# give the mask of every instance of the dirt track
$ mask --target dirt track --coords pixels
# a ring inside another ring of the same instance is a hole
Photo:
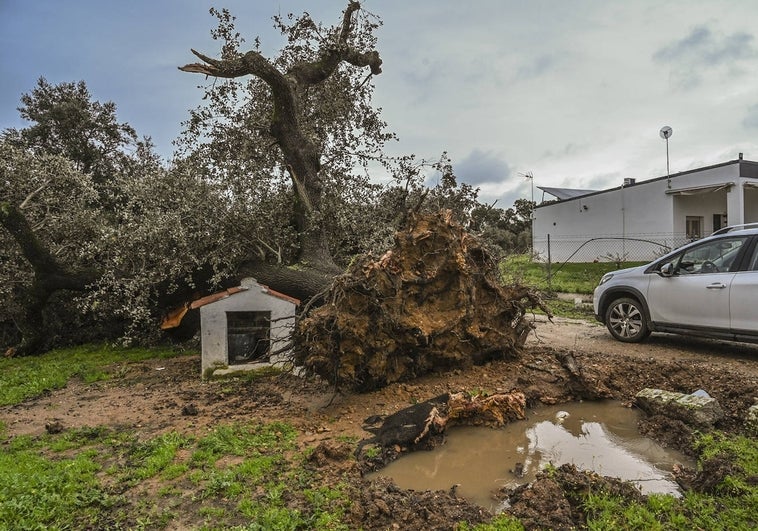
[[[535,316],[537,328],[528,341],[527,345],[544,345],[556,348],[563,348],[586,353],[604,353],[610,356],[618,355],[631,356],[658,360],[679,361],[690,360],[728,367],[748,375],[758,376],[758,344],[737,343],[668,334],[653,334],[645,342],[637,344],[622,343],[613,339],[602,323],[556,317],[551,324],[543,315]]]

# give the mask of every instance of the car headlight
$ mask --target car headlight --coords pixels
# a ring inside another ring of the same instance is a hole
[[[602,285],[608,281],[613,278],[614,274],[612,273],[606,273],[601,279],[598,285]]]

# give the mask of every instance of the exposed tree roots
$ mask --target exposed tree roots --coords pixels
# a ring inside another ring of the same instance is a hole
[[[412,216],[408,228],[396,234],[394,247],[377,260],[369,255],[355,261],[345,274],[336,279],[325,299],[326,303],[301,320],[298,359],[307,369],[343,387],[366,391],[399,381],[407,380],[438,369],[461,368],[495,359],[517,356],[532,326],[525,316],[529,308],[544,308],[537,294],[529,288],[520,285],[502,286],[497,265],[480,241],[452,220],[450,211],[428,216]]]

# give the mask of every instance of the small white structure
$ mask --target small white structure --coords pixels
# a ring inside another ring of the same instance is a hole
[[[295,311],[299,304],[298,300],[270,289],[251,278],[243,279],[240,286],[196,300],[190,305],[191,309],[199,308],[201,317],[202,369],[203,377],[243,370],[250,370],[268,366],[283,365],[287,353],[282,351],[290,340],[295,326]]]
[[[646,261],[694,239],[703,237],[724,226],[758,222],[758,163],[744,160],[741,153],[738,159],[716,165],[678,173],[641,182],[626,178],[622,186],[600,191],[542,188],[546,192],[557,197],[557,201],[538,205],[534,211],[533,230],[533,250],[539,257],[546,260],[549,252],[551,262],[580,262],[605,261],[614,259]]]

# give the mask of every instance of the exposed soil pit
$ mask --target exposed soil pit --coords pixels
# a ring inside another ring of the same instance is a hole
[[[549,464],[556,466],[569,463],[581,470],[590,470],[599,474],[631,481],[645,494],[654,492],[680,495],[680,489],[672,474],[674,465],[693,467],[695,462],[682,453],[663,448],[654,441],[639,434],[637,424],[644,414],[615,401],[569,403],[558,406],[544,406],[528,412],[528,419],[515,421],[500,429],[461,427],[450,429],[443,445],[427,452],[419,451],[399,458],[380,471],[368,475],[369,480],[379,476],[390,477],[399,487],[417,490],[454,490],[459,495],[494,512],[501,512],[503,505],[493,498],[493,493],[502,489],[513,488],[534,481],[539,471]]]

